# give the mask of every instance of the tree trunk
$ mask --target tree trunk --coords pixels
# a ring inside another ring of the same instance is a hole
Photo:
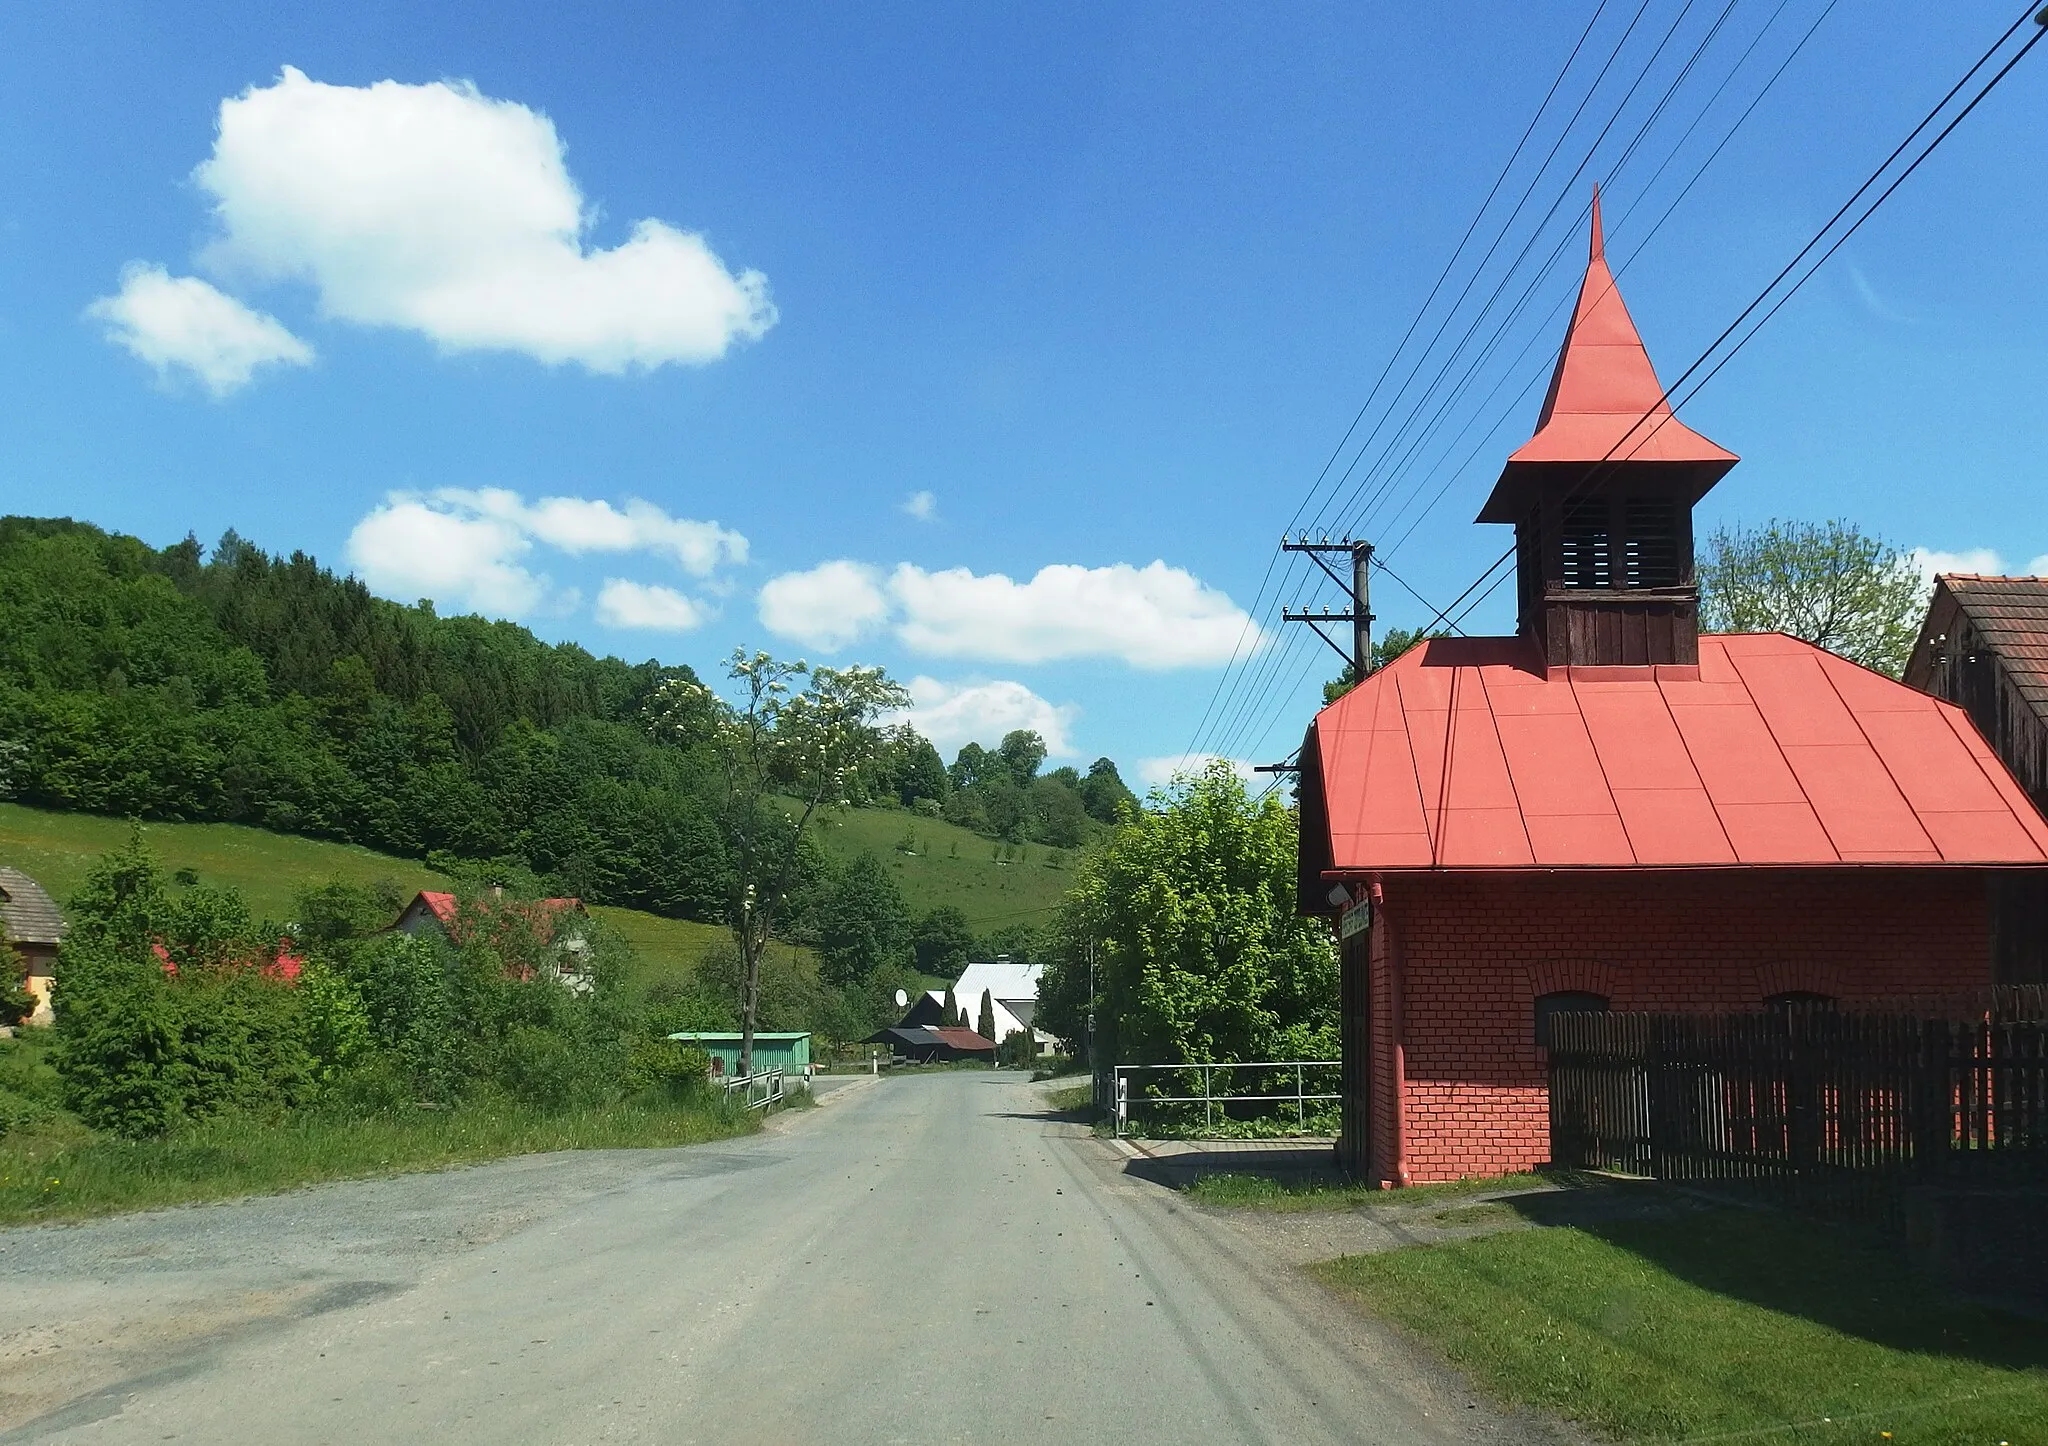
[[[750,928],[742,942],[743,966],[742,997],[742,1042],[739,1065],[742,1077],[751,1076],[757,1021],[761,960],[766,940],[756,940]]]

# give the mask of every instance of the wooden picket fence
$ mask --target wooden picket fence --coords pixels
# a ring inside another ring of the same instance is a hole
[[[1913,1185],[2048,1185],[2048,990],[2034,986],[1938,1000],[1883,1001],[1842,1009],[1808,1004],[1751,1014],[1558,1014],[1549,1021],[1550,1137],[1553,1164],[1575,1168],[1608,1169],[1677,1181],[1716,1182],[1826,1214],[1848,1214],[1895,1226]]]

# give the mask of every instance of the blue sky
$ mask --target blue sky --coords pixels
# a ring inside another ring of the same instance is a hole
[[[1162,760],[1194,748],[1276,758],[1298,739],[1326,660],[1277,636],[1244,667],[1225,666],[1277,602],[1336,600],[1301,579],[1262,589],[1275,542],[1371,388],[1590,18],[1597,1],[1466,6],[354,6],[10,6],[0,42],[0,508],[86,518],[160,543],[234,528],[273,551],[307,550],[394,596],[516,617],[546,637],[714,670],[734,645],[882,665],[918,686],[921,721],[945,745],[1037,722],[1072,759]],[[1470,520],[1506,453],[1527,434],[1582,261],[1585,192],[1602,179],[1621,286],[1668,381],[1706,344],[2018,11],[2004,4],[1843,0],[1654,237],[1645,233],[1826,0],[1651,1],[1548,170],[1534,168],[1642,0],[1604,8],[1506,193],[1536,181],[1496,267],[1534,238],[1526,308],[1473,333],[1500,346],[1372,512],[1336,510],[1329,526],[1365,523],[1405,581],[1447,603],[1506,542]],[[1901,544],[2020,567],[2048,551],[2048,174],[2048,46],[2043,46],[1684,413],[1746,459],[1701,506],[1701,525],[1843,515]],[[1720,16],[1726,17],[1630,157],[1624,147]],[[1428,614],[1383,579],[1382,622],[1417,624]],[[1469,624],[1510,627],[1505,588]]]

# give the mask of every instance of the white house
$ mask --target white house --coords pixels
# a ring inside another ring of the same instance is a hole
[[[999,1043],[1013,1032],[1030,1031],[1034,1039],[1037,1055],[1056,1053],[1058,1040],[1033,1026],[1041,964],[1014,962],[1004,956],[992,961],[970,962],[952,988],[956,1006],[966,1013],[970,1027],[978,1027],[982,994],[990,994],[995,1027],[994,1038]],[[928,998],[943,1006],[945,991],[929,991]]]

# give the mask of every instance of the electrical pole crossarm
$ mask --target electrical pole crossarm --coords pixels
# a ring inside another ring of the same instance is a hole
[[[1325,536],[1313,542],[1305,534],[1296,540],[1283,536],[1281,550],[1308,555],[1312,562],[1348,593],[1351,606],[1346,612],[1334,613],[1327,609],[1313,616],[1307,610],[1283,609],[1283,620],[1308,623],[1327,644],[1352,664],[1354,680],[1362,680],[1370,670],[1371,652],[1370,633],[1372,618],[1369,601],[1369,572],[1374,549],[1372,543],[1348,538],[1333,540]],[[1351,647],[1348,653],[1317,624],[1347,622],[1352,625]],[[1321,554],[1348,554],[1353,562],[1349,580],[1322,561]]]

